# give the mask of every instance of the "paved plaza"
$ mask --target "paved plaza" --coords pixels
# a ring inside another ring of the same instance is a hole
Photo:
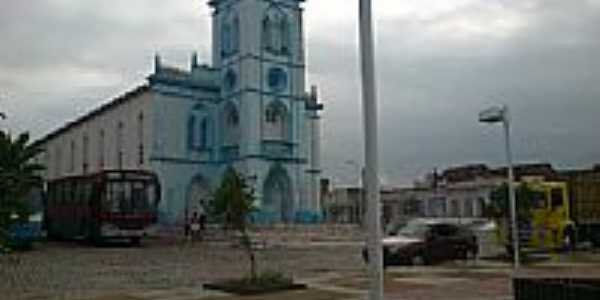
[[[76,300],[181,300],[212,299],[233,300],[239,297],[203,290],[202,284],[213,280],[238,277],[247,272],[248,264],[243,251],[232,247],[230,242],[207,242],[190,245],[175,241],[150,240],[140,248],[115,245],[108,247],[97,248],[71,243],[50,243],[38,245],[35,250],[17,255],[0,257],[0,293],[2,299],[13,300],[55,299]],[[364,299],[368,283],[364,266],[360,256],[361,243],[356,242],[307,242],[272,245],[258,252],[260,270],[277,270],[294,277],[298,281],[309,284],[310,290],[243,299],[349,299]],[[429,299],[493,300],[510,299],[510,268],[505,263],[485,261],[472,263],[456,262],[434,267],[393,267],[386,271],[386,298],[391,299]],[[585,268],[592,268],[591,263],[584,263]],[[564,262],[557,261],[556,264],[564,266]]]

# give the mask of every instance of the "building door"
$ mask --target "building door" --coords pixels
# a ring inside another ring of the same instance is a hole
[[[291,183],[289,177],[284,169],[280,167],[274,167],[269,173],[264,183],[264,196],[262,209],[267,212],[272,213],[275,219],[274,221],[287,223],[293,221],[294,204],[291,189]]]
[[[208,207],[209,202],[212,198],[210,187],[207,181],[204,177],[198,176],[192,182],[189,188],[188,196],[186,200],[185,212],[189,218],[194,213],[192,212],[204,213]]]

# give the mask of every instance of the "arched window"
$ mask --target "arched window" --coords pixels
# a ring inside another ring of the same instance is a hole
[[[274,101],[267,106],[265,110],[264,137],[268,140],[289,140],[289,120],[288,113],[287,109],[284,104],[278,101]]]
[[[289,24],[287,20],[288,19],[284,17],[281,21],[280,27],[281,43],[281,53],[285,55],[289,54],[290,52],[290,31]]]
[[[187,126],[187,139],[188,149],[192,149],[195,148],[196,144],[196,135],[197,137],[196,128],[196,123],[197,123],[195,115],[191,115],[188,119]]]
[[[229,127],[238,127],[239,123],[239,115],[237,111],[237,109],[233,108],[235,109],[230,110],[229,114],[227,116],[227,123]]]
[[[241,37],[240,34],[240,22],[238,16],[235,16],[232,22],[232,27],[233,25],[232,32],[232,39],[231,43],[232,47],[232,53],[236,54],[239,50],[240,40]]]
[[[272,44],[271,46],[272,41],[271,36],[271,21],[269,16],[267,14],[263,20],[263,46],[267,51],[271,51],[272,49]]]
[[[199,148],[201,149],[205,149],[209,147],[209,122],[208,117],[204,117],[200,122],[200,130],[199,135],[200,133],[199,140]]]
[[[230,55],[232,50],[231,39],[231,28],[230,24],[226,23],[222,25],[222,35],[221,39],[222,49],[222,57],[226,57]]]
[[[225,133],[225,139],[224,141],[226,145],[235,145],[239,144],[239,124],[240,120],[239,117],[239,113],[235,105],[231,101],[225,105],[223,112],[223,117]]]
[[[270,53],[277,55],[286,55],[290,54],[291,46],[290,47],[291,37],[290,25],[287,17],[284,12],[277,8],[274,8],[269,10],[263,21],[263,48]]]

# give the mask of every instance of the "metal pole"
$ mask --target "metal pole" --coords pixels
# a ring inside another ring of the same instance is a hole
[[[505,133],[506,152],[508,171],[508,178],[509,198],[511,215],[512,235],[512,241],[514,264],[514,269],[516,270],[520,267],[519,242],[519,235],[517,219],[516,199],[515,188],[514,175],[510,137],[510,119],[508,106],[504,105],[503,108],[503,122]]]
[[[382,245],[382,236],[380,202],[378,171],[378,141],[376,88],[375,81],[374,52],[372,22],[372,9],[371,0],[359,0],[359,19],[361,64],[365,145],[365,176],[363,184],[366,188],[368,222],[367,241],[369,260],[369,275],[370,279],[369,300],[383,300],[383,268]]]

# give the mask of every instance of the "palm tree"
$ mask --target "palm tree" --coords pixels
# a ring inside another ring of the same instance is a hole
[[[10,135],[0,130],[0,241],[4,232],[5,234],[9,225],[14,221],[12,216],[16,215],[23,219],[28,217],[29,213],[29,203],[27,203],[26,198],[32,189],[36,187],[40,187],[42,183],[42,179],[38,173],[45,168],[32,160],[43,151],[30,143],[28,133],[22,133],[15,139]]]

